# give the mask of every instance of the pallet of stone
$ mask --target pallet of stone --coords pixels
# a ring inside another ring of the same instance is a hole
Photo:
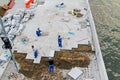
[[[7,9],[2,6],[0,6],[0,15],[2,18],[5,14],[7,10]]]

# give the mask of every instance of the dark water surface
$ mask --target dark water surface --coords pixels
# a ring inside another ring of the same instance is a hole
[[[100,45],[102,52],[103,56],[107,71],[109,79],[110,80],[120,80],[120,0],[89,0],[90,2],[91,7],[93,16],[94,18],[95,23],[99,39],[100,43]]]

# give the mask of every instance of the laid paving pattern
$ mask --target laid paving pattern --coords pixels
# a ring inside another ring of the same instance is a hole
[[[67,2],[66,0],[63,0],[65,6],[63,7],[56,7],[54,6],[62,1],[53,0],[55,1],[51,2],[50,0],[46,0],[44,4],[43,5],[39,5],[34,9],[35,13],[35,15],[31,20],[26,23],[25,22],[26,26],[24,30],[21,35],[16,37],[14,41],[14,50],[17,50],[17,52],[22,53],[27,53],[26,58],[27,59],[31,59],[35,61],[33,63],[39,64],[42,57],[54,57],[54,52],[56,51],[60,51],[61,49],[70,50],[73,48],[77,48],[78,46],[78,44],[91,44],[92,46],[92,38],[91,34],[90,25],[86,25],[88,24],[86,23],[90,24],[89,23],[87,20],[89,15],[85,15],[90,11],[84,10],[85,7],[87,10],[87,1],[84,1],[80,0],[81,5],[78,4],[78,3],[71,0],[73,2],[71,5],[71,2]],[[71,14],[68,14],[68,12],[73,10],[74,8],[78,8],[82,11],[79,12],[84,15],[79,18],[79,17],[72,16]],[[58,43],[57,40],[59,34],[62,37],[63,41],[63,47],[61,48],[58,47]],[[34,55],[31,46],[34,45],[35,47],[35,49],[37,49],[39,53],[37,58],[34,58]],[[42,36],[38,37],[36,36],[35,32],[38,27],[42,30]],[[23,44],[21,41],[21,39],[26,36],[27,40],[26,44]],[[70,7],[73,5],[74,5],[74,7]]]

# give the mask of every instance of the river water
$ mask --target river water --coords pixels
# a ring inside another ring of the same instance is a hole
[[[89,0],[90,2],[91,7],[96,27],[96,28],[98,35],[100,43],[101,51],[102,49],[103,56],[107,71],[109,79],[110,80],[120,80],[120,0]]]

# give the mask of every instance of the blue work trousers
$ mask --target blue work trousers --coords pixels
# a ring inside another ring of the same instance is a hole
[[[54,72],[54,64],[50,65],[49,66],[48,71],[50,72]]]

